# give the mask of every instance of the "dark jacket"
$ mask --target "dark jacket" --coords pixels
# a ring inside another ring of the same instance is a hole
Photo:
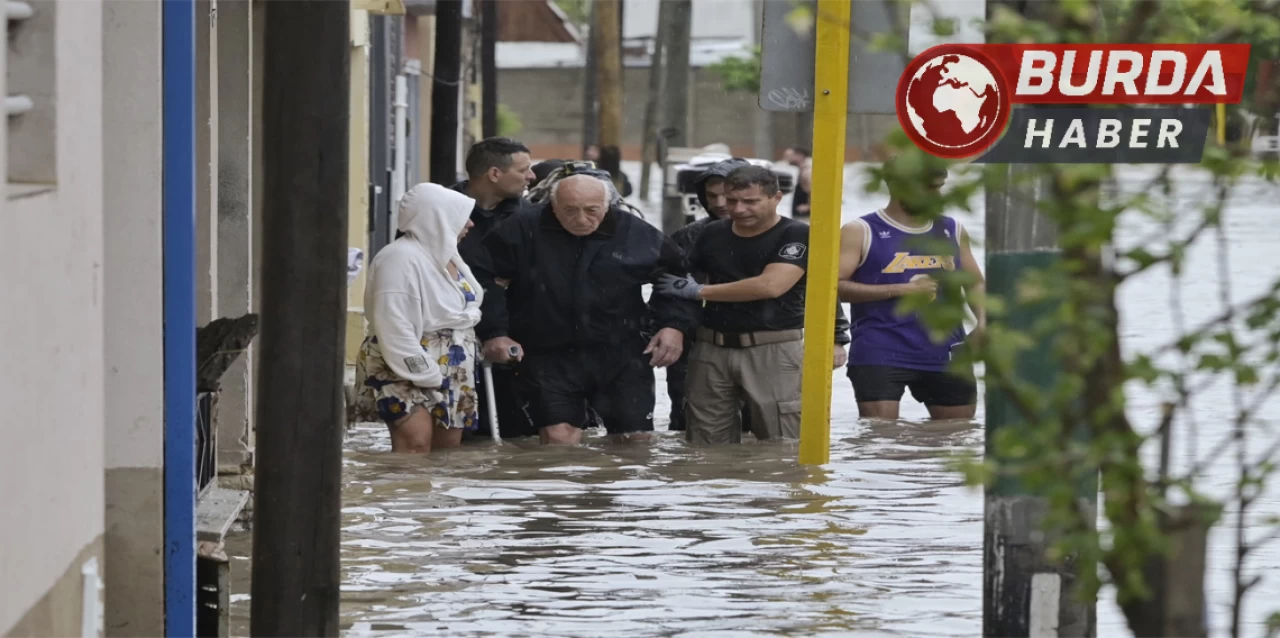
[[[528,205],[523,198],[513,198],[501,201],[494,209],[481,209],[478,204],[473,210],[470,218],[474,225],[458,246],[460,255],[465,263],[474,269],[484,259],[482,244],[482,239],[501,223]],[[466,194],[469,181],[464,180],[453,186],[453,190]]]
[[[708,215],[676,231],[672,236],[672,240],[687,254],[692,250],[702,232],[712,223],[719,219],[711,212],[706,195],[706,182],[713,177],[725,178],[731,172],[739,167],[751,165],[746,159],[733,158],[715,163],[708,167],[695,179],[694,189],[700,203]],[[850,324],[843,310],[843,306],[837,302],[835,333],[835,343],[842,346],[850,343]]]
[[[647,321],[652,317],[658,329],[671,327],[687,334],[697,325],[698,307],[693,302],[655,294],[647,305],[640,292],[643,284],[656,282],[662,273],[686,275],[684,254],[663,233],[642,219],[625,211],[611,210],[595,233],[585,237],[575,237],[562,228],[548,203],[521,211],[510,218],[482,240],[490,259],[474,272],[486,291],[477,335],[483,340],[507,335],[531,352],[578,347],[617,346],[642,352]],[[493,281],[501,278],[510,282],[504,294]]]

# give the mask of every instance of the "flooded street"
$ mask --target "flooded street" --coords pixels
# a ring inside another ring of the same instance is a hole
[[[831,464],[816,469],[796,465],[796,444],[751,442],[725,448],[689,448],[677,433],[665,433],[650,446],[616,446],[596,435],[580,448],[541,447],[534,441],[508,441],[499,449],[486,442],[430,457],[392,456],[385,426],[360,425],[348,435],[345,465],[342,622],[352,635],[549,636],[743,636],[767,635],[980,636],[982,612],[982,491],[967,488],[947,464],[955,454],[983,449],[982,403],[975,423],[933,423],[907,394],[900,423],[858,420],[852,389],[842,370],[834,373]],[[1280,272],[1280,232],[1274,202],[1280,201],[1280,190],[1254,184],[1228,212],[1232,298],[1243,301],[1262,292]],[[1160,346],[1176,334],[1169,310],[1169,279],[1159,272],[1125,284],[1121,306],[1126,355]],[[1182,292],[1189,327],[1220,313],[1215,248],[1209,237],[1193,248]],[[1229,432],[1230,387],[1220,380],[1196,400],[1195,436],[1182,438],[1175,450],[1184,467],[1192,454],[1204,454]],[[1215,636],[1227,626],[1233,533],[1225,523],[1212,535],[1209,583]],[[248,635],[248,533],[239,533],[228,540],[237,582],[233,611],[236,635]],[[1245,612],[1250,636],[1262,636],[1264,616],[1280,606],[1280,577],[1270,577],[1254,590]],[[844,209],[846,221],[879,208],[884,198],[862,193],[863,180],[851,166]],[[1154,425],[1161,395],[1133,388],[1129,411],[1137,424]],[[1221,496],[1235,480],[1232,456],[1210,466],[1205,489]],[[1099,603],[1099,636],[1129,635],[1113,601]],[[1280,569],[1280,546],[1259,549],[1251,564],[1254,570]],[[1256,505],[1257,519],[1280,512],[1280,491],[1273,486]],[[658,371],[657,428],[665,430],[669,406],[662,371]],[[983,237],[980,200],[976,215],[958,213],[973,237]],[[1251,432],[1259,451],[1275,440],[1273,430]],[[1273,424],[1280,416],[1280,403],[1273,401],[1260,414]],[[1124,237],[1145,237],[1152,229],[1136,223]],[[1260,521],[1250,536],[1264,535]]]

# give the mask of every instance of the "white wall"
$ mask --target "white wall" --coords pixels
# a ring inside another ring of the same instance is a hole
[[[111,123],[103,133],[106,154],[113,160],[105,164],[104,206],[109,222],[104,229],[106,266],[105,285],[106,357],[107,417],[106,468],[161,468],[163,463],[163,343],[161,234],[162,230],[162,132],[160,47],[161,4],[159,0],[107,0],[104,27],[105,86],[104,121]]]
[[[106,419],[105,542],[105,622],[108,635],[163,635],[163,446],[164,438],[162,274],[162,157],[161,0],[106,0],[103,23],[104,123],[104,206],[105,214],[104,243]]]
[[[755,43],[759,37],[755,3],[751,0],[692,0],[692,39],[709,38],[743,38]],[[656,34],[659,0],[626,0],[623,4],[623,38],[652,37]]]
[[[57,185],[53,191],[3,202],[0,212],[0,254],[6,259],[0,275],[4,301],[0,306],[0,360],[6,369],[0,389],[5,441],[0,447],[0,507],[7,522],[0,529],[0,634],[7,633],[71,566],[72,560],[103,533],[104,398],[103,331],[102,97],[101,56],[84,53],[102,51],[102,4],[83,0],[57,4]],[[35,3],[37,9],[51,7],[53,3]]]

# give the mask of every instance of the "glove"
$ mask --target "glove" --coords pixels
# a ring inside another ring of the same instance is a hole
[[[696,301],[700,300],[699,292],[704,287],[690,275],[680,277],[670,274],[665,274],[659,277],[659,282],[655,286],[655,291],[661,294]]]

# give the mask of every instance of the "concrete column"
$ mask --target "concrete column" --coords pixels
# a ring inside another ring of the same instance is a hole
[[[369,201],[369,81],[368,54],[369,40],[368,11],[352,9],[351,16],[349,166],[349,213],[348,242],[351,247],[361,248],[365,255],[365,269],[371,257],[368,247]],[[348,366],[353,366],[365,333],[363,302],[366,269],[362,271],[348,289],[345,361]]]
[[[197,136],[196,141],[197,277],[197,324],[204,325],[218,317],[217,272],[218,262],[217,233],[218,135],[217,10],[217,0],[196,0],[196,32],[197,101],[196,108]]]
[[[164,435],[162,281],[162,138],[161,0],[106,0],[103,18],[103,176],[104,180],[105,450],[105,555],[105,630],[107,636],[158,636],[164,633],[163,527],[163,483]]]
[[[418,137],[420,164],[420,175],[425,179],[430,174],[431,136],[432,106],[434,82],[424,73],[424,80],[419,83],[419,107],[416,121],[419,122],[419,133]],[[421,61],[421,68],[425,70],[433,70],[435,57],[435,16],[424,16],[415,18],[418,26],[418,48],[414,56]]]
[[[252,140],[254,136],[252,110],[253,26],[251,0],[223,0],[218,5],[216,37],[217,113],[217,176],[216,273],[217,311],[220,316],[237,317],[251,312],[254,269],[252,215]],[[251,463],[253,406],[250,352],[245,353],[223,376],[216,417],[219,472],[239,473]]]

